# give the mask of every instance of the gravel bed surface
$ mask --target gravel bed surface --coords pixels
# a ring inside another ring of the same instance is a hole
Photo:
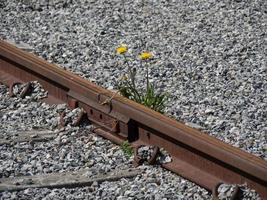
[[[13,136],[19,131],[47,129],[55,132],[56,139],[46,142],[36,142],[38,143],[25,142],[9,145],[5,144],[0,146],[0,178],[19,176],[25,175],[28,176],[56,172],[75,171],[81,169],[88,169],[92,175],[111,171],[117,169],[127,169],[132,167],[133,156],[129,159],[123,152],[120,147],[90,132],[90,126],[85,124],[75,127],[69,122],[65,128],[59,128],[59,116],[60,112],[65,111],[69,117],[77,115],[75,111],[69,111],[65,105],[50,106],[35,99],[36,93],[23,99],[19,97],[9,97],[7,87],[0,85],[0,134],[1,138]],[[143,170],[142,174],[130,179],[123,179],[113,182],[93,183],[90,187],[86,187],[70,189],[28,189],[17,192],[4,192],[0,193],[0,199],[107,199],[196,199],[202,200],[207,199],[211,199],[211,194],[198,186],[168,171],[164,170],[158,166],[143,166],[138,167]],[[42,88],[39,88],[41,94]]]
[[[47,7],[47,1],[41,1],[25,0],[20,2],[12,0],[0,4],[2,8],[0,12],[1,21],[0,37],[17,43],[25,49],[31,50],[41,57],[58,64],[108,89],[116,89],[117,81],[121,74],[126,73],[125,63],[115,53],[114,49],[121,43],[127,44],[131,50],[129,60],[138,70],[137,78],[141,87],[144,70],[137,58],[137,54],[144,50],[152,51],[155,56],[150,72],[151,81],[158,86],[158,91],[167,91],[170,97],[166,110],[166,114],[171,116],[237,147],[241,148],[267,160],[267,97],[266,32],[267,28],[266,19],[267,2],[263,0],[239,1],[224,0],[220,1],[211,0],[193,1],[128,1],[86,0],[73,1],[53,0]]]
[[[120,58],[115,55],[115,47],[122,43],[127,44],[131,50],[131,63],[138,67],[138,78],[140,87],[144,71],[136,56],[140,51],[147,50],[153,51],[155,58],[150,69],[150,78],[158,87],[160,91],[167,91],[170,95],[166,113],[191,126],[202,130],[222,140],[267,160],[267,129],[266,125],[267,111],[267,101],[266,32],[267,28],[266,21],[267,2],[263,0],[241,1],[185,1],[124,1],[74,1],[76,2],[54,0],[48,9],[45,1],[14,1],[0,1],[0,38],[15,42],[23,48],[76,73],[108,89],[116,89],[116,81],[126,70]],[[86,159],[84,150],[79,156],[75,150],[84,146],[83,138],[88,133],[82,129],[70,127],[58,134],[58,139],[50,144],[45,143],[41,144],[38,159],[27,157],[24,151],[32,152],[35,147],[28,144],[17,145],[13,147],[1,146],[5,161],[1,163],[2,176],[26,175],[49,172],[53,170],[74,170],[84,166]],[[1,130],[1,134],[5,135],[13,130],[25,130],[29,128],[43,128],[56,129],[58,121],[55,116],[61,108],[46,105],[39,102],[32,103],[28,106],[26,101],[15,98],[8,102],[1,95]],[[162,172],[162,182],[166,181],[166,186],[160,188],[155,194],[160,199],[170,191],[177,194],[177,199],[208,199],[207,192],[186,181],[160,169],[148,167],[147,173],[160,174],[158,170]],[[39,198],[52,198],[57,195],[61,198],[64,194],[71,198],[81,195],[91,195],[91,188],[56,190],[42,189],[26,190],[21,192],[0,194],[0,198],[27,198],[29,194]],[[155,184],[150,185],[141,178],[137,184],[137,189],[131,187],[120,193],[122,199],[130,196],[135,191],[152,191],[149,198],[153,199]],[[91,197],[105,197],[107,191],[117,191],[118,185],[124,186],[129,180],[115,182],[100,184]],[[62,152],[71,156],[58,166],[53,156]],[[104,157],[100,163],[104,170],[108,170],[112,165],[107,164]],[[127,166],[127,162],[119,152],[122,166]],[[38,163],[46,163],[42,168],[28,166]],[[59,145],[63,141],[70,145],[67,149]],[[74,146],[68,139],[69,136],[76,141]],[[96,139],[94,140],[101,142],[108,146],[108,142]],[[26,160],[18,159],[13,156],[26,157]],[[1,92],[6,92],[5,88],[1,86]],[[29,111],[34,117],[27,117]],[[75,158],[83,158],[76,162]],[[103,150],[99,149],[101,156]]]
[[[267,0],[233,1],[227,0],[217,1],[213,0],[157,1],[148,0],[144,1],[92,0],[80,0],[76,1],[62,0],[53,0],[47,7],[47,1],[40,1],[29,0],[19,1],[12,0],[0,2],[0,38],[13,41],[23,48],[76,73],[108,89],[116,89],[118,78],[126,71],[125,62],[115,54],[115,48],[122,43],[127,44],[131,50],[128,57],[130,61],[138,70],[137,79],[141,87],[145,71],[137,58],[138,53],[144,50],[152,51],[155,56],[150,68],[150,80],[158,86],[158,90],[168,92],[169,98],[166,114],[171,116],[237,147],[241,148],[266,160],[267,156],[267,128],[266,124],[267,114],[267,69],[266,60]]]

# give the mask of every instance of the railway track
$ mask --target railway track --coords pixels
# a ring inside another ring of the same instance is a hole
[[[195,129],[190,128],[178,122],[124,98],[89,82],[52,64],[50,64],[1,40],[0,47],[0,82],[10,87],[10,91],[18,83],[27,83],[31,81],[38,81],[48,93],[48,97],[44,100],[49,103],[67,103],[71,109],[82,108],[79,119],[86,119],[96,126],[94,132],[118,144],[122,144],[123,141],[127,140],[137,149],[143,145],[155,146],[153,154],[156,158],[158,151],[157,147],[165,149],[172,156],[172,162],[164,164],[162,166],[194,182],[212,192],[214,199],[216,198],[218,188],[222,183],[240,185],[247,184],[248,187],[257,191],[263,199],[267,199],[267,162],[257,157],[222,142]],[[135,156],[135,164],[138,165],[141,161],[139,157]],[[148,163],[153,164],[153,158]]]
[[[92,133],[91,126],[85,123],[78,126],[71,123],[68,117],[77,118],[75,110],[69,111],[64,104],[50,106],[34,99],[35,94],[30,94],[22,99],[19,94],[12,97],[9,96],[8,88],[0,83],[0,113],[1,117],[0,132],[1,137],[0,152],[0,170],[1,188],[6,191],[0,191],[0,199],[41,199],[45,198],[52,199],[127,199],[175,199],[179,198],[190,199],[196,198],[201,199],[210,199],[210,194],[205,190],[195,185],[168,171],[162,169],[158,166],[152,166],[142,165],[135,169],[139,170],[140,174],[130,177],[122,177],[116,176],[110,180],[105,174],[116,172],[122,172],[126,169],[134,168],[132,163],[133,157],[127,157],[123,152],[120,147]],[[75,181],[66,184],[66,175],[70,175],[74,173],[82,174],[80,178],[77,177]],[[60,122],[60,113],[65,110],[65,127],[61,127]],[[98,179],[91,183],[91,178],[95,178],[98,174],[102,175],[102,181]],[[81,179],[86,176],[86,182]],[[18,184],[14,189],[14,182]],[[18,190],[22,187],[26,188],[23,190]],[[50,180],[51,185],[47,186]],[[54,178],[49,175],[54,174]],[[61,184],[65,184],[63,189]]]

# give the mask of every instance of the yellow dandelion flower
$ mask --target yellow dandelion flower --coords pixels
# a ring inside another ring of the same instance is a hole
[[[149,52],[144,52],[139,55],[139,56],[141,60],[147,60],[152,58],[153,56],[153,54]]]
[[[127,50],[127,46],[123,45],[119,46],[116,50],[117,54],[122,54],[126,53],[128,49]]]

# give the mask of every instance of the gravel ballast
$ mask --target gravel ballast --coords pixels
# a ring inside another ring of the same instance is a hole
[[[121,58],[115,54],[115,48],[123,42],[131,49],[129,59],[138,70],[137,77],[140,87],[145,73],[137,57],[138,53],[145,50],[152,51],[155,56],[150,68],[150,78],[157,86],[159,91],[166,91],[169,95],[169,100],[165,113],[193,127],[197,128],[224,141],[267,160],[267,128],[266,124],[267,112],[267,98],[266,94],[267,84],[266,49],[266,13],[267,4],[265,0],[241,1],[221,1],[207,0],[199,2],[193,1],[93,1],[66,1],[53,0],[47,6],[47,1],[25,1],[20,2],[10,1],[1,4],[1,22],[0,37],[18,44],[27,50],[31,49],[36,54],[49,61],[54,62],[108,89],[116,89],[117,80],[127,69]]]
[[[193,1],[104,1],[85,1],[53,0],[48,6],[46,1],[23,0],[25,1],[12,1],[0,1],[0,38],[15,43],[23,49],[34,53],[108,89],[116,89],[116,82],[127,69],[121,58],[115,54],[115,48],[122,43],[127,44],[130,50],[130,63],[137,67],[137,79],[141,88],[145,71],[137,57],[140,52],[146,50],[152,51],[155,56],[150,68],[150,78],[161,92],[165,91],[170,95],[165,114],[175,118],[192,127],[197,128],[221,140],[267,160],[267,94],[266,30],[267,4],[266,0],[238,1],[223,0],[218,2],[213,0]],[[26,144],[11,146],[1,145],[1,160],[0,171],[1,177],[36,174],[64,170],[75,170],[85,167],[87,162],[98,170],[111,170],[114,162],[123,168],[130,166],[130,161],[123,156],[121,149],[94,135],[88,137],[87,127],[72,127],[70,123],[65,130],[58,129],[59,111],[66,109],[64,105],[49,106],[33,99],[14,97],[10,99],[6,96],[7,88],[0,86],[1,97],[0,99],[1,137],[20,130],[44,128],[56,131],[58,138],[50,143],[42,143],[37,147]],[[147,177],[160,176],[161,186],[156,188],[157,181],[149,185],[146,179],[123,180],[112,183],[103,183],[92,188],[68,189],[33,189],[12,193],[1,193],[0,198],[10,199],[34,197],[51,199],[68,197],[95,198],[107,197],[106,191],[114,192],[120,199],[128,199],[137,191],[135,195],[149,195],[148,199],[164,199],[175,194],[176,199],[210,199],[210,194],[191,183],[161,169],[147,167]],[[86,157],[100,155],[98,165]],[[86,151],[85,136],[93,150]],[[112,150],[103,151],[98,145],[104,145]],[[125,186],[120,194],[118,185]],[[110,154],[111,161],[106,160],[106,154]],[[247,199],[256,199],[256,197],[247,195]],[[34,151],[37,155],[26,154]],[[63,163],[58,163],[60,156]],[[138,187],[131,187],[132,183]],[[92,142],[97,144],[94,148]],[[20,156],[25,157],[21,161]]]

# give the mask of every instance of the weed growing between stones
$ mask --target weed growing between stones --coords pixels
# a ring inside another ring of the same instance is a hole
[[[131,146],[128,141],[125,141],[121,144],[121,148],[125,155],[129,158],[133,155],[134,151],[132,147]]]
[[[165,105],[167,98],[166,94],[159,94],[155,92],[155,87],[149,80],[149,60],[153,59],[153,54],[149,52],[144,52],[139,55],[139,57],[144,65],[145,63],[146,73],[145,79],[146,87],[144,92],[142,89],[136,87],[136,76],[137,70],[135,67],[131,67],[126,56],[128,49],[126,45],[120,45],[116,50],[117,54],[122,55],[128,68],[128,75],[124,75],[122,76],[118,85],[118,89],[121,95],[125,97],[152,109],[158,112],[163,113],[166,106]]]

